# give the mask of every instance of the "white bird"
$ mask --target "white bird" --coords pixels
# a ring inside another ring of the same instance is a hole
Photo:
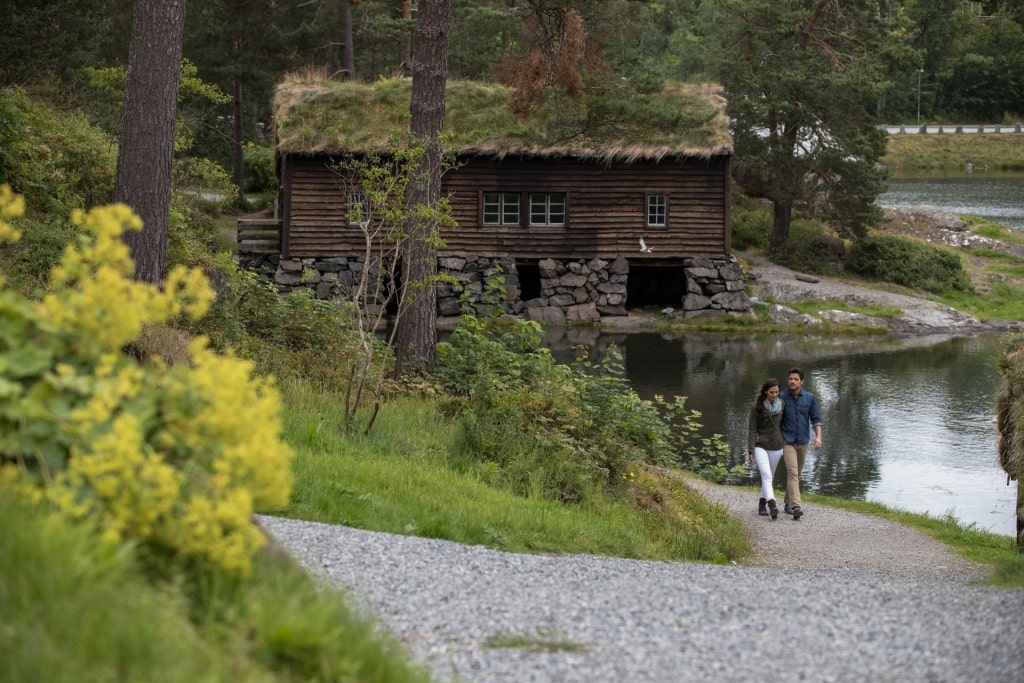
[[[653,250],[653,248],[648,246],[645,241],[643,237],[639,238],[640,249],[641,253],[651,253]]]

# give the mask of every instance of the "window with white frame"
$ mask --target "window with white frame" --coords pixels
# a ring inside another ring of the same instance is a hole
[[[520,193],[502,192],[484,192],[483,198],[482,222],[486,225],[520,225]]]
[[[647,195],[646,220],[647,227],[666,227],[667,223],[667,197],[664,195]]]
[[[566,193],[530,193],[529,197],[530,225],[544,226],[543,225],[555,226],[566,225]]]
[[[358,191],[353,191],[348,193],[348,223],[351,225],[356,225],[362,222],[369,220],[370,214],[370,209],[369,200],[365,193]]]

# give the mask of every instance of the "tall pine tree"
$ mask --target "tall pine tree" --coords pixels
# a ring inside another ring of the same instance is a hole
[[[122,124],[115,181],[114,200],[128,204],[144,222],[142,232],[128,231],[124,237],[135,263],[137,280],[156,284],[164,278],[166,266],[174,139],[186,0],[136,0],[134,11]]]

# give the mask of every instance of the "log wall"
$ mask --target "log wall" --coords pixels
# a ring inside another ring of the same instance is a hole
[[[672,159],[666,161],[604,164],[564,158],[475,158],[461,159],[462,164],[445,175],[443,189],[459,227],[442,233],[447,244],[438,256],[505,257],[524,259],[559,258],[614,258],[622,256],[655,264],[690,257],[720,256],[731,251],[729,232],[729,157]],[[347,185],[326,157],[288,157],[283,160],[283,221],[282,252],[291,257],[327,257],[360,253],[364,239],[358,227],[348,225]],[[480,224],[480,207],[484,191],[566,193],[568,214],[566,226],[493,226]],[[646,195],[665,195],[668,200],[666,228],[645,227]],[[638,242],[642,235],[653,252],[641,255]]]

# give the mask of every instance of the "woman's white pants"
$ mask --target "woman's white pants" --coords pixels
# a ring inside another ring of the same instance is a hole
[[[755,447],[754,452],[754,458],[761,477],[761,497],[767,500],[772,500],[774,496],[772,484],[777,467],[782,458],[783,453],[783,449],[768,451],[760,447]]]

